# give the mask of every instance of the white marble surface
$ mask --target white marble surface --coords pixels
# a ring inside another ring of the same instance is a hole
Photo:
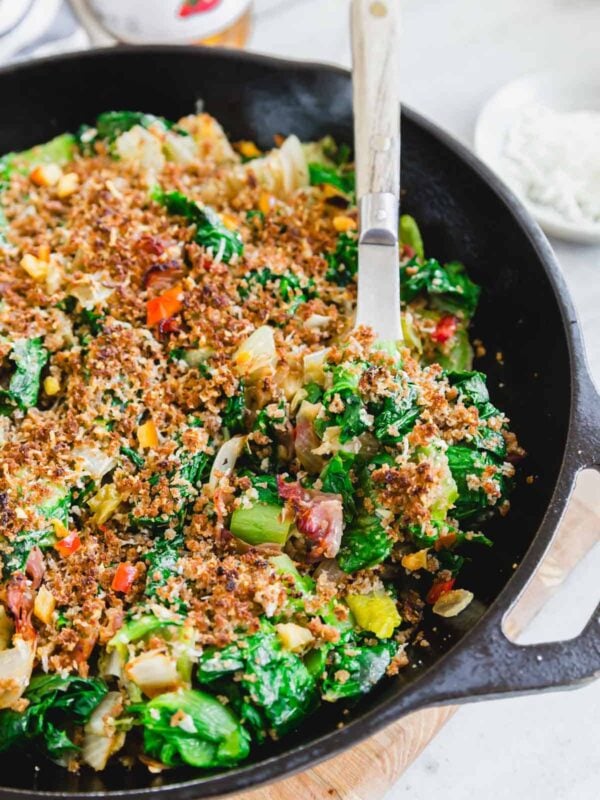
[[[489,95],[507,81],[529,71],[576,63],[600,66],[597,41],[600,30],[600,3],[595,0],[504,0],[497,4],[487,0],[403,0],[404,30],[401,79],[403,100],[470,145],[477,112]],[[432,800],[436,798],[500,800],[598,800],[600,792],[600,680],[577,691],[475,704],[462,708],[390,792],[387,800]],[[249,48],[287,57],[349,64],[347,21],[348,0],[256,0],[256,24]],[[600,385],[600,248],[553,242],[582,321],[594,376]],[[567,637],[579,629],[598,598],[599,548],[572,574],[556,597],[541,613],[524,638],[528,641]],[[600,478],[596,476],[587,482],[587,497],[599,498]]]

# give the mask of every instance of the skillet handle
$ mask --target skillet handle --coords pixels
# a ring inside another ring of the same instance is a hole
[[[465,646],[458,652],[450,670],[444,670],[425,704],[439,704],[451,701],[466,701],[561,688],[573,688],[600,676],[600,602],[581,633],[571,639],[540,644],[522,645],[509,641],[502,629],[503,611],[491,616],[484,630],[474,630],[465,636]],[[565,459],[571,466],[571,490],[579,470],[593,468],[600,472],[600,395],[584,364],[580,364],[575,388],[574,405],[575,430],[569,433],[571,445]]]

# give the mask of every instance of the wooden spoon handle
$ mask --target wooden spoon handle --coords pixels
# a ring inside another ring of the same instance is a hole
[[[356,177],[357,195],[358,199],[367,194],[376,193],[389,193],[399,198],[400,168],[400,106],[398,82],[398,43],[400,23],[400,0],[352,0],[353,89]]]

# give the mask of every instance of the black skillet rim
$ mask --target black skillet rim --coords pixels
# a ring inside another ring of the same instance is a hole
[[[427,684],[452,671],[456,654],[465,649],[477,650],[477,634],[502,620],[533,575],[551,542],[570,496],[575,476],[581,465],[576,453],[583,443],[582,426],[576,425],[577,417],[583,410],[581,399],[589,382],[582,334],[573,304],[556,258],[546,237],[518,199],[491,170],[464,145],[438,126],[411,109],[403,107],[403,115],[450,150],[483,180],[496,195],[528,238],[548,277],[560,312],[569,355],[569,371],[572,390],[566,446],[554,491],[543,519],[523,559],[495,600],[467,634],[397,697],[379,704],[344,727],[324,735],[310,744],[300,745],[286,753],[276,755],[256,765],[243,766],[214,776],[154,787],[127,790],[82,792],[46,791],[0,787],[1,796],[9,800],[64,798],[70,800],[93,800],[101,798],[143,798],[151,795],[180,800],[196,797],[213,797],[256,787],[313,766],[358,743],[399,717],[430,704],[427,698]],[[157,53],[169,53],[173,55],[206,52],[209,48],[181,45],[121,45],[56,55],[11,64],[0,69],[0,75],[14,75],[45,64],[50,68],[56,62],[76,62],[89,58],[110,58],[115,52],[150,56]],[[209,49],[222,58],[310,72],[326,71],[349,77],[350,71],[332,64],[291,60],[223,48]],[[505,685],[500,691],[510,691],[510,678]]]

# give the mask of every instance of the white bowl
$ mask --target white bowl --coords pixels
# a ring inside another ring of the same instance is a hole
[[[581,224],[566,220],[557,213],[531,202],[508,177],[502,159],[505,140],[511,124],[525,107],[534,104],[540,104],[560,112],[582,110],[600,111],[600,69],[591,71],[556,72],[550,71],[531,74],[510,82],[493,95],[480,111],[475,130],[475,149],[478,155],[511,186],[546,233],[562,238],[583,243],[600,243],[600,223]]]

